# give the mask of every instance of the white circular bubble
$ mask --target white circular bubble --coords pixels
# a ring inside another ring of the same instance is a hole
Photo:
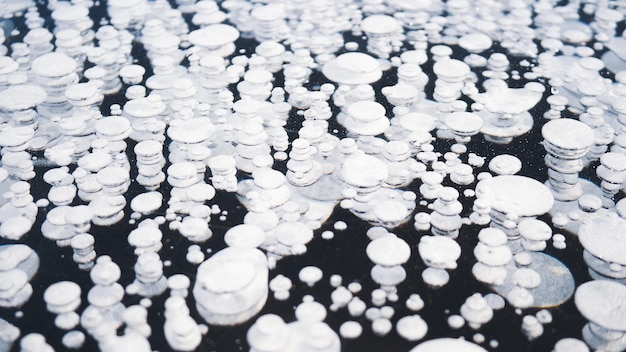
[[[406,316],[398,320],[396,324],[396,329],[399,335],[404,338],[410,341],[416,341],[422,339],[426,334],[428,330],[428,326],[426,322],[418,315],[412,315],[410,316]]]
[[[307,266],[300,270],[299,275],[299,279],[310,287],[312,287],[316,283],[322,279],[323,273],[321,269],[317,267],[313,266]]]
[[[130,205],[132,210],[140,213],[146,215],[151,213],[159,209],[162,204],[163,198],[163,194],[154,191],[152,192],[143,193],[137,196],[132,199]]]
[[[344,338],[349,339],[355,339],[362,335],[362,327],[358,322],[354,321],[346,321],[340,326],[339,331],[340,335]]]
[[[373,331],[375,335],[382,336],[386,335],[392,330],[393,326],[390,320],[383,318],[378,318],[373,320],[372,325],[372,331]]]
[[[458,315],[452,315],[448,317],[447,322],[450,328],[455,329],[460,329],[465,324],[465,320],[462,316]]]

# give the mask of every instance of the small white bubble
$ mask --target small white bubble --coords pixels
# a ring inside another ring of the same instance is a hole
[[[333,226],[335,230],[339,231],[343,231],[347,229],[347,223],[346,223],[342,221],[336,221]]]

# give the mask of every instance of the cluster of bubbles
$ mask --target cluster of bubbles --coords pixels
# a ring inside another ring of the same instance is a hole
[[[626,152],[626,40],[622,34],[626,6],[618,2],[495,1],[439,0],[296,1],[176,0],[49,1],[44,5],[24,0],[1,1],[0,60],[0,238],[0,307],[17,312],[32,298],[31,280],[38,270],[41,258],[21,240],[40,234],[60,247],[71,247],[77,268],[89,273],[92,284],[80,286],[69,278],[48,285],[42,297],[66,348],[78,349],[91,337],[102,351],[151,351],[150,334],[162,334],[172,350],[191,351],[199,347],[212,326],[231,326],[251,322],[246,337],[251,351],[341,351],[342,341],[360,338],[366,322],[375,336],[387,336],[394,328],[401,338],[417,343],[428,335],[428,321],[418,314],[426,304],[418,292],[402,292],[401,285],[412,279],[404,268],[421,260],[421,281],[432,291],[448,285],[464,251],[473,251],[472,279],[483,284],[487,293],[472,292],[446,319],[453,331],[466,325],[474,332],[473,341],[432,336],[414,347],[411,352],[497,349],[499,342],[479,332],[507,303],[524,316],[519,330],[531,341],[540,337],[553,317],[548,308],[560,306],[574,296],[575,306],[588,322],[580,336],[558,340],[553,351],[626,350]],[[333,224],[345,236],[367,236],[371,242],[362,249],[372,264],[367,291],[358,280],[344,284],[339,274],[327,277],[333,289],[329,299],[304,295],[295,309],[295,321],[271,312],[259,315],[268,300],[285,301],[299,282],[311,288],[328,276],[319,266],[305,265],[294,278],[280,272],[280,260],[307,253],[311,241],[332,240],[335,232],[322,229],[338,206],[370,226],[366,233],[353,233],[344,221]],[[122,270],[110,253],[98,253],[95,232],[126,220],[132,229],[122,237],[135,253],[134,280],[124,287],[120,282]],[[43,334],[25,334],[5,319],[0,319],[0,351],[10,350],[17,340],[22,351],[52,351]],[[520,151],[546,152],[542,166],[524,165],[526,155],[481,156],[481,144],[500,149],[526,139],[534,131],[544,139]],[[195,268],[193,274],[166,274],[171,261],[161,257],[164,244],[179,235],[189,244],[185,260]],[[576,286],[571,270],[553,254],[565,249],[570,238],[583,246],[582,258],[592,280]],[[215,202],[229,194],[246,208],[243,220],[221,233],[212,222],[230,215]],[[147,323],[153,299],[164,296],[162,328]],[[325,317],[345,308],[351,317],[334,332]],[[48,186],[46,198],[35,200],[32,189],[39,175]],[[203,250],[217,236],[226,245],[218,251]],[[140,304],[125,306],[125,296],[142,296]],[[236,48],[240,42],[254,43],[250,52]],[[523,175],[545,166],[538,179]],[[468,249],[466,237],[476,237],[475,246]]]

